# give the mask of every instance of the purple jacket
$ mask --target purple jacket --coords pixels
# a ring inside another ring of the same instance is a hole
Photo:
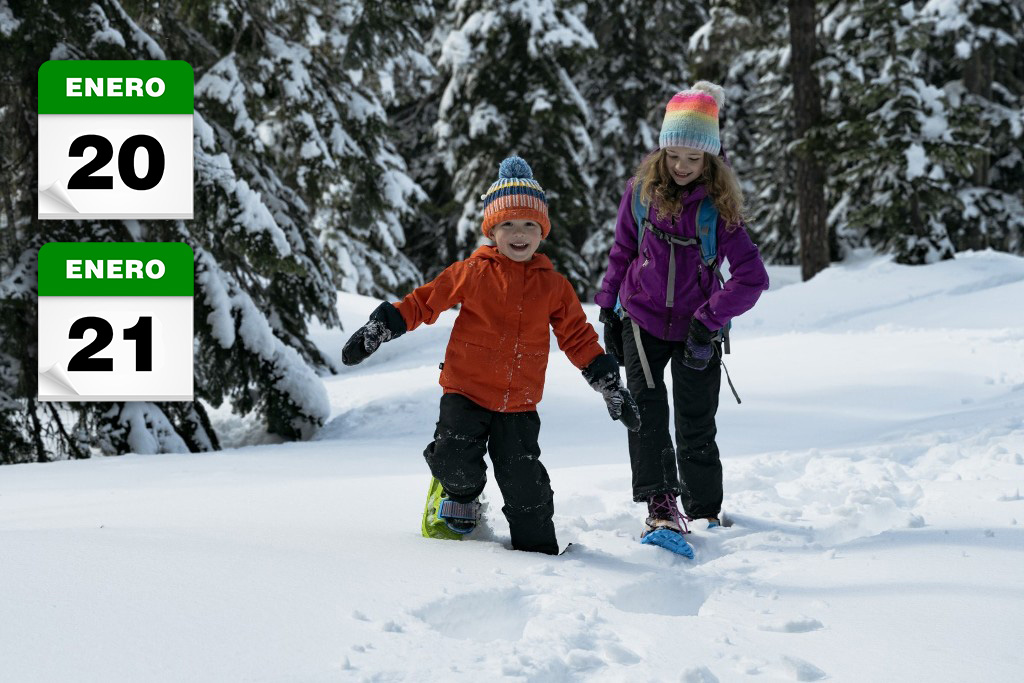
[[[758,250],[742,226],[728,231],[721,217],[717,227],[717,253],[719,262],[729,261],[730,277],[723,289],[714,274],[701,261],[698,246],[675,246],[676,274],[674,289],[674,306],[666,307],[670,244],[646,229],[638,258],[638,230],[631,211],[632,183],[631,179],[620,202],[614,242],[609,255],[608,269],[594,301],[602,308],[614,308],[618,296],[627,315],[646,331],[661,339],[678,341],[686,338],[691,317],[695,317],[713,331],[720,329],[732,319],[753,307],[762,292],[769,287],[769,279]],[[699,184],[683,201],[683,209],[678,219],[673,222],[671,216],[659,221],[654,205],[649,209],[648,218],[653,225],[665,233],[684,238],[696,238],[696,216],[700,200],[707,196],[706,188]]]

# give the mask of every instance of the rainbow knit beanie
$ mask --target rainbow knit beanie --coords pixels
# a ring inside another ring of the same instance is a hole
[[[724,102],[724,91],[721,86],[705,81],[698,81],[690,89],[679,92],[673,96],[667,106],[659,138],[659,148],[674,147],[686,147],[696,149],[717,155],[721,147],[719,131],[719,111]]]
[[[505,159],[500,163],[498,178],[481,197],[484,203],[483,234],[489,238],[493,227],[507,220],[531,220],[539,224],[542,230],[542,238],[546,238],[550,230],[550,225],[546,196],[539,183],[533,179],[532,170],[526,161],[516,155]]]

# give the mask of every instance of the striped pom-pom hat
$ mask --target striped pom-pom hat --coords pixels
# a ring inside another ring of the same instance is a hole
[[[705,81],[698,81],[689,89],[676,93],[668,103],[659,138],[659,147],[686,147],[696,149],[717,155],[721,147],[719,128],[719,111],[724,102],[724,91],[721,86]]]
[[[532,170],[527,162],[518,156],[505,158],[500,164],[498,178],[481,197],[484,203],[483,234],[489,238],[493,227],[507,220],[531,220],[539,224],[542,230],[542,238],[546,238],[551,229],[548,214],[548,206],[545,194],[539,183],[533,179]]]

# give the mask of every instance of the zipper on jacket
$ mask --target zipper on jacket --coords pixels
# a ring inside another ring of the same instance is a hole
[[[512,358],[507,387],[503,403],[503,409],[507,409],[509,400],[517,379],[521,380],[521,370],[522,360],[521,347],[523,330],[522,321],[524,313],[526,281],[529,269],[524,265],[522,269],[522,275],[517,306],[518,313],[515,339],[512,351]],[[522,389],[525,396],[525,384]]]

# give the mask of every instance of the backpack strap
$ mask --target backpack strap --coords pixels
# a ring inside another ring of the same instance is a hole
[[[649,205],[643,201],[641,192],[637,186],[637,181],[634,181],[631,193],[631,212],[638,230],[637,249],[638,257],[647,225],[647,218],[649,209]],[[621,304],[621,300],[617,298],[614,311],[623,317],[623,308]]]
[[[724,286],[724,280],[717,257],[717,228],[719,213],[711,200],[707,199],[702,199],[699,205],[697,215],[697,231],[700,244],[702,261],[714,274],[720,285]],[[731,347],[729,333],[731,326],[731,321],[719,331],[719,337],[723,344],[725,354],[731,353]]]
[[[719,215],[714,203],[707,199],[701,199],[697,214],[697,230],[701,251],[701,257],[704,263],[720,275],[717,262],[717,226]]]
[[[638,240],[637,244],[638,254],[641,246],[646,228],[649,209],[649,204],[643,201],[642,194],[635,181],[632,190],[631,208],[633,217],[638,230]]]
[[[639,360],[640,360],[646,384],[649,389],[655,389],[656,386],[647,356],[642,342],[640,329],[638,325],[634,320],[630,319],[631,327],[637,349]]]

